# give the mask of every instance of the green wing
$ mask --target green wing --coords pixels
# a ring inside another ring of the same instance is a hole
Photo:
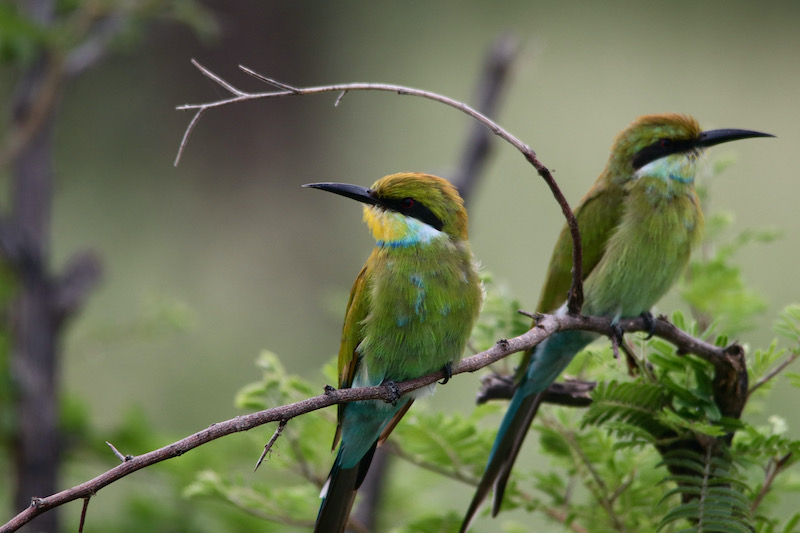
[[[608,240],[620,220],[625,193],[621,187],[611,184],[602,175],[574,211],[580,230],[582,245],[582,280],[586,279],[602,258]],[[566,224],[560,234],[553,252],[537,308],[538,312],[551,313],[558,309],[566,300],[572,277],[572,237]]]
[[[607,242],[618,224],[621,217],[625,195],[623,187],[610,183],[603,173],[574,211],[581,235],[582,249],[582,281],[586,280],[603,256]],[[552,313],[565,303],[572,278],[572,238],[566,223],[555,245],[536,311],[543,313]],[[528,350],[524,354],[517,369],[516,378],[518,382],[527,370],[533,350]]]
[[[367,266],[365,265],[360,272],[352,286],[347,307],[341,339],[338,362],[339,388],[350,388],[359,362],[356,349],[363,339],[361,325],[367,313],[369,306],[369,296],[367,288]],[[337,408],[337,428],[332,448],[335,449],[341,436],[341,426],[344,404],[340,403]]]

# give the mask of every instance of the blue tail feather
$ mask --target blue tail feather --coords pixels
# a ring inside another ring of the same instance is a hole
[[[341,443],[335,460],[322,494],[322,500],[315,527],[315,533],[335,533],[344,531],[358,490],[366,475],[373,458],[381,434],[397,412],[401,410],[410,400],[402,400],[393,405],[378,401],[356,402],[347,405],[343,419]]]
[[[554,335],[535,348],[527,369],[513,396],[500,426],[482,478],[462,524],[461,533],[467,531],[475,515],[489,492],[494,488],[492,511],[493,516],[498,513],[508,479],[525,437],[541,402],[542,394],[547,388],[564,370],[578,352],[596,338],[595,334],[579,331],[567,331]]]

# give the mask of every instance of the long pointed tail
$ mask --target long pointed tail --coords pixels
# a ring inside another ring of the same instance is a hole
[[[371,464],[377,444],[377,440],[358,464],[350,468],[341,468],[342,458],[342,447],[340,449],[328,479],[322,490],[322,501],[314,529],[314,533],[343,533],[348,522],[350,512],[358,490]]]
[[[542,394],[525,395],[518,389],[513,398],[498,430],[497,436],[485,470],[461,527],[460,532],[465,533],[469,528],[483,502],[494,487],[494,492],[492,508],[492,516],[496,516],[499,511],[508,479],[531,423],[541,402]]]
[[[544,391],[563,371],[569,364],[575,354],[595,338],[595,334],[578,331],[567,331],[555,335],[536,347],[525,372],[513,396],[499,429],[487,466],[461,527],[462,533],[466,531],[482,503],[494,486],[492,515],[496,516],[499,512],[507,482],[528,430],[542,400]]]

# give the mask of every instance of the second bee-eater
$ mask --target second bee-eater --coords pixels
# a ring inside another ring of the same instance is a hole
[[[688,265],[691,250],[701,239],[704,219],[694,185],[697,164],[705,148],[729,141],[770,135],[747,130],[729,129],[702,131],[694,118],[677,114],[642,116],[617,136],[605,170],[575,210],[582,241],[583,314],[605,316],[616,320],[648,313],[651,308],[668,290]],[[562,373],[575,355],[598,336],[589,332],[567,331],[553,335],[525,354],[518,372],[516,389],[499,429],[485,470],[462,526],[462,532],[466,531],[486,496],[494,489],[492,516],[499,512],[505,487],[517,456],[546,389]],[[556,243],[537,309],[541,313],[567,314],[565,299],[571,282],[572,240],[569,231],[565,226]]]
[[[340,388],[371,386],[417,378],[442,369],[450,370],[460,359],[482,304],[483,291],[468,241],[467,216],[462,200],[453,186],[443,178],[417,173],[399,173],[379,179],[370,188],[338,183],[317,183],[304,185],[344,196],[363,203],[364,218],[377,243],[351,289],[341,339],[338,364]],[[333,446],[340,444],[337,456],[321,495],[322,501],[315,528],[315,532],[334,533],[344,531],[356,493],[366,474],[377,446],[386,439],[415,399],[433,392],[432,385],[399,398],[394,404],[376,400],[339,404],[338,423]]]

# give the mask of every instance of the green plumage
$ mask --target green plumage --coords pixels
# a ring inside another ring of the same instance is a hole
[[[642,177],[624,184],[625,200],[618,222],[608,236],[602,258],[585,280],[583,313],[588,315],[635,316],[650,309],[667,291],[686,267],[693,247],[699,242],[704,224],[702,212],[692,182],[685,183],[670,179],[665,180],[655,177]]]
[[[475,289],[478,283],[471,255],[468,248],[449,239],[437,239],[426,245],[395,247],[386,246],[375,248],[368,261],[364,276],[362,314],[360,321],[362,338],[359,350],[363,358],[360,364],[368,368],[369,382],[374,383],[389,379],[398,381],[420,376],[458,361],[470,332],[480,300],[480,292]]]
[[[346,388],[402,381],[423,376],[450,366],[460,359],[481,306],[483,292],[467,239],[467,216],[461,199],[452,185],[440,178],[422,174],[402,173],[381,178],[369,189],[343,184],[315,184],[311,186],[346,196],[365,203],[364,218],[378,243],[353,285],[344,322],[339,355],[339,388]],[[319,533],[344,531],[356,493],[367,471],[375,449],[389,434],[416,398],[432,391],[432,386],[402,397],[394,404],[376,401],[340,404],[334,447],[341,441],[340,448],[330,474],[315,528]]]
[[[646,312],[666,293],[688,264],[691,251],[703,235],[703,216],[694,187],[696,164],[704,148],[733,140],[770,135],[744,130],[717,130],[702,132],[695,119],[684,115],[665,114],[640,117],[617,137],[605,169],[575,211],[582,239],[583,314],[615,318],[636,316]],[[556,334],[524,354],[517,375],[518,385],[499,430],[484,473],[462,526],[462,532],[467,530],[481,503],[494,487],[493,515],[498,514],[506,484],[515,460],[546,389],[568,365],[574,355],[598,336],[577,330]],[[537,310],[543,313],[566,313],[565,301],[572,277],[572,238],[566,226],[562,231],[553,252]]]

